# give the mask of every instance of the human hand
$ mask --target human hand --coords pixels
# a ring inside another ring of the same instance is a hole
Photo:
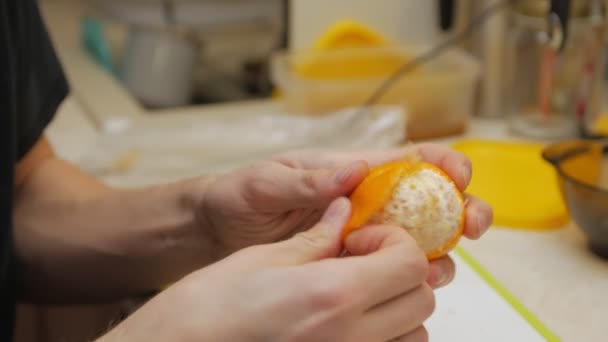
[[[413,148],[417,149],[423,160],[442,168],[455,182],[463,192],[471,180],[471,162],[462,154],[443,146],[428,144],[423,144],[399,149],[349,152],[334,152],[311,150],[295,151],[279,155],[274,158],[220,177],[209,184],[200,203],[200,220],[208,233],[213,236],[216,260],[242,248],[282,240],[313,226],[331,201],[340,196],[348,196],[369,172],[369,168],[386,162],[403,158]],[[492,210],[485,202],[467,195],[465,236],[474,239],[479,238],[492,223]],[[448,256],[434,262],[429,276],[433,283],[441,285],[450,282],[454,265]]]
[[[194,273],[175,284],[142,307],[98,342],[123,341],[311,341],[427,341],[427,335],[422,324],[434,311],[434,297],[432,289],[425,281],[429,271],[426,257],[406,231],[388,226],[365,227],[353,233],[341,245],[341,231],[350,215],[349,201],[340,197],[331,204],[319,222],[311,229],[282,242],[244,249],[215,264]],[[339,258],[343,249],[348,253],[348,257]]]

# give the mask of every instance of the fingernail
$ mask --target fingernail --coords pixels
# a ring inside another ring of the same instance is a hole
[[[492,219],[491,214],[484,211],[480,211],[479,210],[477,219],[478,223],[478,226],[480,231],[480,235],[486,232],[490,226],[492,222],[491,223]]]
[[[446,269],[438,264],[435,264],[437,274],[437,278],[436,279],[435,284],[432,284],[434,288],[440,288],[446,286],[451,280],[451,276],[447,269]]]
[[[462,180],[463,178],[463,182],[468,185],[468,184],[470,181],[472,171],[471,170],[470,166],[465,164],[461,166],[461,171],[460,169]]]
[[[450,277],[449,274],[448,274],[442,270],[438,279],[438,283],[437,283],[436,287],[439,288],[446,286],[449,282],[450,281]]]
[[[346,221],[350,212],[350,203],[348,199],[342,197],[333,201],[328,208],[321,219],[322,222],[325,223],[328,228],[333,230],[335,229],[339,229],[341,230],[346,223]]]
[[[336,184],[340,185],[345,183],[356,170],[360,167],[360,163],[354,163],[349,165],[337,172],[335,176],[335,180]]]

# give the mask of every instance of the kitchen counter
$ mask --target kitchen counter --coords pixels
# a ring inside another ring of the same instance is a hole
[[[463,241],[462,246],[501,283],[533,313],[554,332],[565,341],[606,341],[605,319],[608,315],[608,297],[604,294],[608,286],[608,262],[600,260],[587,252],[584,236],[572,223],[560,229],[540,232],[494,227],[479,241]],[[104,114],[113,117],[149,115],[125,94],[117,83],[99,71],[78,49],[77,44],[66,43],[74,33],[65,28],[67,24],[57,19],[64,16],[62,12],[57,10],[62,1],[53,0],[47,8],[46,14],[50,19],[54,39],[61,41],[59,48],[74,89],[74,94],[62,107],[60,114],[49,131],[53,143],[61,154],[76,161],[95,140],[96,136],[104,127]],[[471,137],[513,140],[503,121],[475,119],[465,137]],[[275,109],[277,105],[272,102],[242,103],[187,109],[202,114],[218,111],[230,112],[264,111]],[[445,144],[452,142],[453,138],[436,141]],[[171,111],[154,115],[172,115]],[[86,80],[94,77],[95,82]]]
[[[608,296],[603,295],[608,286],[608,262],[600,260],[587,251],[584,237],[572,223],[563,228],[549,231],[528,231],[499,227],[493,227],[481,240],[471,241],[463,240],[461,245],[475,257],[487,270],[544,323],[566,341],[602,341],[606,335],[603,321],[608,314]],[[510,139],[502,122],[496,121],[474,120],[466,137],[488,137]],[[274,103],[237,104],[208,108],[191,109],[199,111],[202,116],[207,111],[215,112],[219,110],[226,112],[261,111],[276,108]],[[57,137],[54,142],[59,144],[65,139],[69,139],[72,128],[53,126],[50,132]],[[437,142],[448,143],[451,139]]]

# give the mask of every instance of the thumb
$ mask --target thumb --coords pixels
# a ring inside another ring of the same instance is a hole
[[[344,197],[340,197],[332,202],[319,222],[309,230],[296,234],[291,238],[282,242],[275,244],[275,260],[282,265],[298,265],[327,258],[336,257],[340,254],[342,247],[341,232],[350,217],[351,210],[350,201]]]

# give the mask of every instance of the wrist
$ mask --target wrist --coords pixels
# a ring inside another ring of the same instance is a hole
[[[175,190],[175,199],[179,214],[183,219],[175,231],[175,239],[178,248],[190,249],[197,254],[198,259],[205,262],[205,264],[214,262],[213,255],[213,242],[214,238],[213,229],[207,212],[206,195],[208,187],[215,181],[216,176],[206,176],[182,181],[173,185]]]
[[[180,195],[178,200],[181,208],[185,212],[189,223],[183,226],[186,230],[182,234],[187,237],[186,242],[190,244],[200,252],[204,250],[204,255],[198,257],[205,262],[200,266],[205,266],[218,260],[218,254],[216,240],[215,228],[210,218],[208,198],[207,194],[210,186],[216,181],[217,176],[212,175],[182,181],[178,186]]]
[[[126,190],[123,196],[131,199],[125,202],[133,203],[130,210],[132,221],[137,223],[131,226],[133,235],[121,235],[126,243],[122,246],[123,254],[132,260],[137,260],[138,268],[137,279],[155,288],[164,287],[196,269],[203,267],[214,261],[213,238],[208,232],[209,228],[201,218],[206,215],[200,213],[200,208],[207,186],[212,182],[212,178],[205,178],[186,180],[171,184],[163,185],[137,190]]]
[[[208,198],[207,194],[209,186],[218,178],[215,176],[207,176],[205,177],[197,178],[184,181],[180,185],[182,189],[180,201],[183,207],[191,216],[192,222],[191,226],[195,229],[198,234],[203,233],[205,237],[209,238],[212,232],[212,224],[209,218],[210,216],[208,212]]]

